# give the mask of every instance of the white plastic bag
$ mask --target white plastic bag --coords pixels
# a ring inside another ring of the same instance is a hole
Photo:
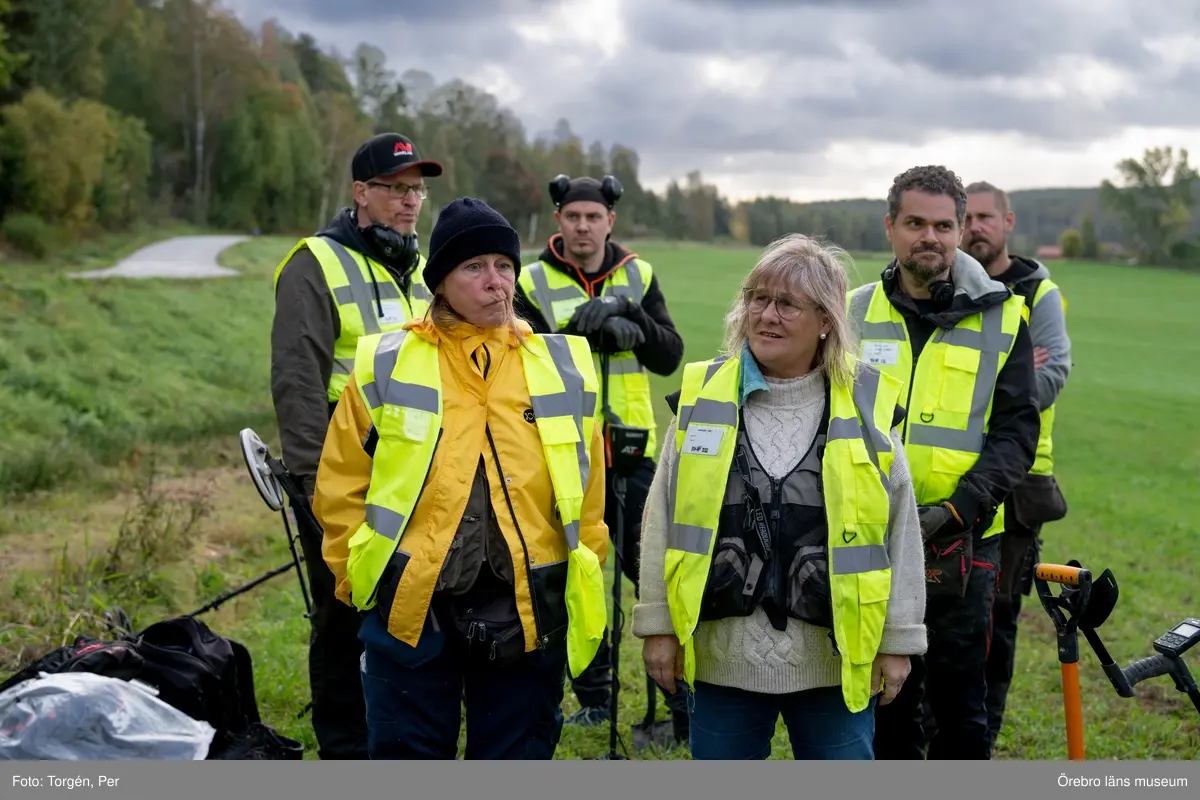
[[[78,672],[43,675],[23,682],[0,694],[0,760],[204,760],[216,731],[210,724],[195,720],[156,697],[153,689],[143,684],[89,673]]]

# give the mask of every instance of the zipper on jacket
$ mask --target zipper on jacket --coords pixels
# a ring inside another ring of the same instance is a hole
[[[775,562],[771,571],[771,579],[770,596],[778,598],[782,601],[783,576],[783,559],[780,555],[779,550],[782,486],[785,478],[769,478],[771,485],[772,494],[769,529],[771,533],[771,553],[767,554],[768,558]]]
[[[529,564],[530,557],[528,547],[520,527],[507,487],[506,481],[492,434],[489,425],[485,425],[485,430],[496,467],[500,484],[503,491],[508,509],[524,553],[523,563],[528,582],[535,628],[535,637],[539,651],[546,648],[550,637],[543,635],[543,627],[540,619],[532,574]]]
[[[439,428],[435,446],[430,458],[430,463],[422,483],[422,486],[414,503],[414,511],[422,496],[428,479],[429,474],[432,469],[433,461],[440,443],[444,430]],[[369,605],[375,601],[380,587],[383,582],[383,575],[376,582],[375,586],[366,602]],[[399,545],[399,538],[396,543],[397,549]],[[392,556],[389,557],[389,561],[395,554],[394,550]]]

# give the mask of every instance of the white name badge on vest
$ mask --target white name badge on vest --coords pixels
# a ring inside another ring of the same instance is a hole
[[[683,449],[684,454],[711,455],[718,455],[725,430],[719,427],[692,424],[688,426]]]
[[[874,366],[897,366],[899,357],[899,342],[871,341],[863,343],[863,360],[867,363]]]
[[[379,317],[379,322],[385,324],[400,324],[406,321],[403,304],[398,300],[388,300],[379,302],[382,309],[382,316]]]

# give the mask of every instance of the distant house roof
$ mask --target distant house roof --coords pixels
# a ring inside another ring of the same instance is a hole
[[[1045,245],[1038,248],[1036,252],[1036,257],[1040,259],[1045,258],[1062,258],[1062,247],[1055,245]]]

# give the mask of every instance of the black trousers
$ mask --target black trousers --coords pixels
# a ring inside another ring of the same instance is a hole
[[[364,759],[368,758],[366,715],[360,672],[360,656],[364,649],[358,635],[362,617],[359,612],[336,598],[334,576],[324,561],[321,550],[323,532],[306,523],[298,515],[297,527],[309,580],[313,612],[308,664],[312,701],[312,723],[318,744],[318,757],[323,760]]]
[[[936,760],[988,760],[991,754],[986,703],[986,668],[991,632],[991,622],[1000,558],[1000,536],[995,536],[981,542],[977,540],[965,597],[930,597],[927,602],[925,620],[928,632],[928,650],[924,657],[912,657],[912,670],[893,703],[876,707],[875,756],[877,760],[923,759]],[[931,716],[936,729],[926,746],[926,714]]]
[[[643,510],[656,467],[653,460],[646,458],[625,482],[623,526],[619,556],[622,573],[637,587],[638,583],[640,556],[641,522]],[[611,694],[611,649],[607,630],[594,659],[582,673],[572,679],[572,688],[581,706],[608,710]],[[612,473],[607,473],[605,521],[612,538],[616,543],[618,506]],[[686,696],[682,691],[670,696],[660,689],[668,707],[683,715],[687,715]],[[627,614],[629,610],[622,608],[623,613]]]
[[[1002,552],[1000,572],[1000,590],[996,597],[991,643],[986,669],[988,726],[990,747],[994,745],[1002,724],[1008,691],[1014,674],[1015,655],[1018,621],[1022,604],[1022,596],[1028,596],[1032,591],[1033,569],[1040,556],[1041,545],[1040,530],[1032,530],[1018,524],[1010,511],[1006,516],[1006,529],[1002,536]]]

